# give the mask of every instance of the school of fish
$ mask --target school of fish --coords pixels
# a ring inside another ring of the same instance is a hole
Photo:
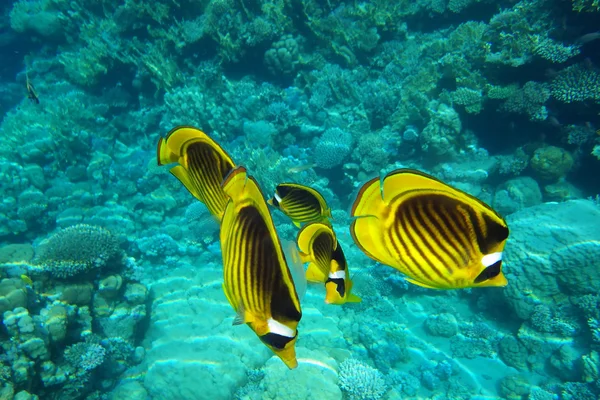
[[[242,166],[238,166],[221,146],[199,129],[188,125],[175,128],[157,142],[157,165],[170,165],[170,171],[196,199],[203,203],[220,224],[220,240],[223,262],[223,291],[235,314],[233,324],[247,324],[265,345],[291,369],[298,365],[294,346],[298,338],[298,325],[302,317],[301,302],[305,280],[325,285],[325,303],[339,305],[362,301],[352,292],[353,284],[344,252],[331,223],[332,214],[322,195],[315,189],[295,183],[280,183],[271,198],[266,200],[256,180]],[[452,289],[506,285],[507,281],[502,272],[502,252],[510,231],[503,218],[483,202],[422,172],[408,169],[399,169],[382,178],[373,178],[362,186],[352,206],[350,231],[355,244],[371,259],[399,270],[408,282],[431,289]],[[268,205],[287,215],[299,230],[295,243],[282,243],[273,221]]]

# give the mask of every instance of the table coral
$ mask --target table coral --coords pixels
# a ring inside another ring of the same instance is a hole
[[[120,253],[117,241],[108,230],[100,227],[83,224],[79,224],[59,231],[53,235],[40,247],[36,262],[52,275],[59,278],[67,278],[96,269],[104,267]]]

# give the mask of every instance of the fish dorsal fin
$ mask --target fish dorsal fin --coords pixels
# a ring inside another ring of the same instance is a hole
[[[202,131],[194,127],[182,126],[175,128],[169,132],[166,138],[159,139],[157,150],[158,165],[162,165],[176,162],[180,164],[171,169],[171,173],[178,178],[191,194],[206,205],[210,212],[219,219],[222,217],[227,200],[225,195],[219,186],[227,173],[231,171],[235,165],[232,159],[218,144]]]
[[[420,171],[412,169],[399,169],[389,173],[384,179],[383,188],[383,196],[384,200],[387,204],[400,195],[407,193],[414,193],[419,194],[425,192],[442,194],[464,203],[468,204],[477,212],[486,215],[496,223],[502,225],[506,225],[503,219],[494,210],[481,200],[459,189],[453,187],[432,176]],[[507,238],[505,236],[502,240]]]
[[[311,194],[314,198],[318,200],[318,201],[321,206],[323,212],[326,213],[328,208],[326,201],[320,192],[313,188],[305,185],[293,183],[283,183],[277,186],[283,188],[287,187],[292,189],[296,189],[305,191]]]
[[[227,152],[216,142],[205,133],[199,129],[191,126],[178,126],[170,131],[164,140],[165,140],[171,152],[181,157],[185,154],[187,148],[191,143],[198,142],[207,143],[214,151],[218,153],[221,159],[233,166],[235,164]]]
[[[159,138],[157,146],[157,165],[161,166],[167,164],[178,162],[180,155],[172,152],[168,146],[164,138]]]

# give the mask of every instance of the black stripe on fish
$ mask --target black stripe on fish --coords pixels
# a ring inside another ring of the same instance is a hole
[[[437,263],[445,261],[435,254],[430,242],[423,232],[422,227],[415,212],[415,208],[411,201],[405,204],[405,217],[407,222],[410,227],[410,233],[412,233],[412,240],[415,248],[425,263],[424,267],[428,267],[428,271],[435,273],[439,278],[444,280],[449,283],[450,282],[441,272],[436,266]],[[420,240],[422,246],[418,244]],[[437,260],[437,262],[433,258],[434,256]]]
[[[220,186],[223,178],[222,173],[219,169],[220,166],[216,155],[211,147],[204,143],[192,143],[187,149],[188,161],[188,172],[194,178],[193,181],[199,193],[201,193],[203,200],[211,210],[222,210],[225,205],[225,197],[220,191]]]
[[[438,214],[443,222],[444,228],[449,235],[449,236],[455,240],[449,242],[457,253],[462,255],[464,263],[456,265],[460,268],[464,268],[469,262],[472,251],[472,244],[464,229],[462,231],[459,225],[465,225],[459,221],[462,217],[456,208],[450,209],[450,210],[443,206]]]
[[[285,283],[282,270],[278,260],[276,246],[272,239],[267,225],[256,208],[249,206],[241,209],[238,214],[238,227],[241,231],[240,240],[246,246],[240,259],[240,268],[246,268],[245,272],[250,281],[244,283],[251,286],[255,300],[252,302],[260,308],[254,311],[262,311],[267,312],[269,307],[273,319],[280,322],[285,321],[300,321],[301,313],[294,304],[295,289],[289,287]]]
[[[275,333],[268,333],[262,336],[260,336],[260,340],[267,345],[272,347],[272,348],[280,350],[284,349],[286,345],[296,337],[298,333],[296,332],[296,336],[290,337],[282,335]]]
[[[414,275],[420,278],[424,277],[431,282],[432,280],[431,276],[425,271],[421,265],[417,260],[413,254],[412,250],[419,251],[418,244],[412,236],[408,228],[406,218],[403,211],[399,207],[396,214],[396,221],[400,221],[400,227],[396,222],[395,226],[397,235],[401,238],[401,234],[404,234],[406,241],[402,241],[406,253],[411,260],[411,264],[415,266],[419,270],[421,274]]]
[[[346,288],[345,287],[345,280],[342,278],[328,278],[326,282],[325,283],[333,282],[336,286],[336,290],[340,295],[342,298],[344,297]]]
[[[431,214],[430,206],[431,202],[427,201],[425,204],[421,203],[416,204],[418,209],[422,227],[426,232],[427,237],[432,240],[435,247],[434,255],[439,258],[449,274],[453,274],[453,269],[450,264],[457,264],[459,261],[454,250],[447,242],[444,242],[440,239],[447,240],[446,232],[440,232],[438,223]]]
[[[497,262],[486,268],[475,278],[474,283],[480,283],[493,278],[497,276],[501,273],[501,270],[502,260],[497,261]]]
[[[333,251],[332,255],[332,259],[337,261],[339,269],[337,270],[341,271],[345,271],[347,269],[347,265],[346,261],[345,256],[340,243],[338,241],[336,249]]]

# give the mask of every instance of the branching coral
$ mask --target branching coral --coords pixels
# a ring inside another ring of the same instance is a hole
[[[355,359],[347,359],[340,365],[339,378],[339,383],[340,387],[348,396],[349,400],[376,400],[382,398],[387,389],[383,376],[379,371]]]
[[[552,81],[551,86],[552,94],[554,98],[565,103],[569,103],[588,100],[594,100],[600,104],[600,73],[581,64],[575,64],[562,70],[556,78]]]

